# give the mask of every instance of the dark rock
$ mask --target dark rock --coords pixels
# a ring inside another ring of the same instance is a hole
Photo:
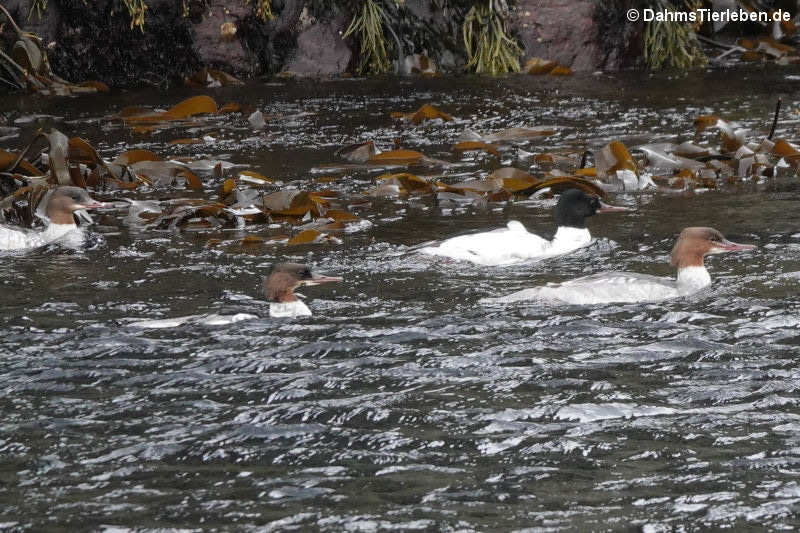
[[[296,49],[285,65],[284,70],[301,75],[312,76],[324,76],[339,75],[345,73],[352,58],[352,52],[342,38],[342,34],[346,28],[349,21],[344,17],[338,17],[330,21],[318,21],[314,19],[304,10],[305,17],[300,18],[301,29],[296,42]]]
[[[440,69],[454,71],[461,70],[466,60],[461,31],[462,21],[467,11],[467,3],[462,1],[448,3],[443,8],[431,0],[405,0],[403,9],[398,10],[398,15],[392,22],[392,26],[396,28],[396,34],[402,43],[402,55],[422,54],[433,59]],[[395,37],[390,35],[390,40]]]
[[[512,16],[514,29],[526,52],[526,57],[538,57],[555,61],[576,71],[617,70],[633,64],[641,54],[641,48],[636,48],[637,36],[645,28],[643,23],[635,27],[625,20],[626,1],[614,0],[602,3],[591,0],[519,0]],[[614,16],[619,20],[608,20]]]
[[[3,2],[4,7],[8,10],[18,25],[25,30],[34,33],[42,38],[45,46],[55,38],[56,31],[60,14],[59,6],[54,4],[54,2],[48,2],[48,8],[42,14],[41,19],[35,12],[29,17],[31,0],[7,0]]]
[[[95,78],[113,86],[164,85],[197,69],[201,64],[194,50],[190,21],[180,11],[180,3],[173,0],[149,0],[145,23],[145,32],[130,27],[130,16],[117,0],[97,0],[86,4],[81,0],[61,0],[48,2],[47,16],[55,19],[54,34],[49,36],[50,26],[40,35],[45,42],[54,41],[54,45],[48,49],[48,56],[54,72],[65,79],[76,82]]]
[[[220,69],[233,74],[244,75],[252,75],[258,71],[258,63],[255,57],[248,53],[243,46],[239,28],[240,22],[251,14],[251,9],[245,6],[243,1],[232,2],[210,1],[200,21],[194,25],[194,49],[200,63],[206,66]],[[232,23],[237,31],[235,36],[231,39],[222,38],[221,28],[224,23]]]
[[[149,0],[143,31],[130,27],[130,17],[121,0],[50,0],[41,20],[35,15],[28,21],[29,0],[4,0],[4,4],[22,27],[39,35],[47,48],[53,72],[73,83],[95,78],[114,86],[163,85],[178,81],[206,65],[244,78],[287,71],[306,76],[336,76],[355,69],[359,62],[356,39],[341,39],[350,22],[352,3],[327,0],[272,0],[274,20],[260,21],[244,0]],[[637,0],[519,0],[512,12],[512,30],[524,46],[527,57],[535,56],[555,60],[576,70],[617,69],[633,65],[640,56],[643,24],[633,25],[625,21],[625,8]],[[441,69],[459,70],[465,61],[460,25],[471,3],[465,0],[449,1],[443,10],[435,0],[406,0],[401,4],[387,3],[386,12],[392,29],[386,33],[387,47],[400,72],[405,58],[419,53],[432,58]],[[8,51],[16,38],[7,24],[0,43]]]
[[[607,70],[618,70],[627,68],[644,66],[643,52],[644,48],[644,33],[647,25],[641,22],[633,23],[627,20],[626,13],[629,8],[642,8],[642,3],[636,0],[609,0],[597,5],[594,15],[596,30],[595,41],[605,56],[604,65]]]
[[[241,40],[246,51],[250,54],[257,68],[252,74],[274,74],[280,71],[292,55],[297,46],[298,29],[301,25],[300,19],[306,2],[302,0],[285,0],[281,2],[273,0],[273,11],[276,15],[275,19],[265,22],[251,14],[240,21],[239,25]]]

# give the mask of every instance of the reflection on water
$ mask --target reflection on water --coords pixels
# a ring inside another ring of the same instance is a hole
[[[134,230],[123,224],[124,209],[98,217],[105,242],[85,252],[57,248],[0,258],[4,334],[0,340],[0,497],[2,530],[58,531],[178,528],[195,531],[455,531],[628,529],[796,527],[800,492],[800,368],[799,362],[800,198],[794,178],[759,184],[743,184],[700,195],[619,195],[613,201],[639,210],[590,220],[597,244],[570,257],[500,268],[443,262],[414,254],[411,246],[472,229],[498,227],[513,218],[548,236],[554,231],[547,201],[446,210],[427,200],[378,202],[359,213],[375,224],[334,246],[240,248],[241,233],[175,234]],[[693,115],[710,111],[766,131],[776,95],[792,90],[781,72],[733,71],[679,80],[593,77],[554,82],[532,78],[357,82],[257,86],[214,94],[218,101],[237,100],[277,114],[315,113],[269,124],[263,136],[248,130],[243,119],[216,133],[219,143],[199,148],[204,157],[224,156],[286,181],[311,179],[310,168],[332,162],[338,146],[366,138],[388,148],[395,137],[433,157],[456,160],[449,146],[465,128],[555,125],[560,133],[525,149],[580,147],[619,138],[628,142],[689,138]],[[479,299],[611,268],[672,276],[667,257],[676,234],[686,225],[711,225],[735,241],[759,244],[757,252],[708,258],[713,287],[687,299],[659,304],[548,308],[530,304],[485,307]],[[141,138],[95,118],[132,103],[169,105],[186,95],[133,94],[42,104],[15,102],[23,111],[62,115],[65,133],[85,136],[109,157],[132,145],[164,151],[174,132]],[[304,289],[315,317],[293,321],[271,319],[257,288],[271,263],[299,259],[346,278],[344,284]],[[154,330],[130,327],[131,321],[206,313],[250,313],[263,318],[214,327],[196,324]],[[412,109],[425,102],[437,103],[462,120],[453,124],[408,129],[388,119],[388,111]],[[361,192],[372,175],[353,172],[334,185],[345,193]],[[777,134],[793,137],[797,121],[788,113]],[[466,171],[484,173],[493,164],[477,157]],[[175,154],[197,154],[198,147],[171,147]],[[222,246],[206,247],[208,237],[223,238]],[[157,199],[182,193],[142,194]]]

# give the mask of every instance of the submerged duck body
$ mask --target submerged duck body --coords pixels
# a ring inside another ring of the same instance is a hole
[[[425,254],[472,262],[479,265],[492,266],[506,265],[534,259],[542,259],[567,254],[586,246],[592,242],[592,237],[586,225],[586,219],[597,214],[629,210],[627,208],[611,206],[603,202],[598,198],[576,189],[570,189],[561,194],[555,208],[554,217],[558,227],[552,241],[530,232],[518,221],[510,221],[506,227],[492,231],[460,236],[445,240],[439,246],[422,248],[420,251]]]
[[[502,297],[483,300],[487,302],[509,302],[535,300],[561,304],[594,305],[606,303],[623,303],[656,302],[690,295],[710,285],[711,278],[704,265],[705,255],[737,251],[753,250],[755,246],[730,242],[718,231],[712,228],[697,227],[683,229],[672,251],[671,264],[678,269],[676,280],[644,274],[625,272],[605,272],[579,278],[561,283],[527,289]]]
[[[75,222],[73,212],[83,209],[93,209],[106,205],[91,198],[85,190],[78,187],[68,186],[60,186],[51,192],[49,196],[42,201],[46,202],[45,215],[48,223],[43,231],[28,230],[0,225],[0,251],[16,251],[37,248],[58,241],[62,241],[74,246],[79,246],[83,241],[84,234]]]

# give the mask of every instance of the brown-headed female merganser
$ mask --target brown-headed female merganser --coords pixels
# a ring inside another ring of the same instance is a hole
[[[273,266],[268,277],[264,281],[263,290],[265,296],[270,303],[270,316],[277,318],[307,316],[312,316],[310,309],[298,298],[293,290],[300,286],[310,286],[325,283],[342,281],[341,277],[324,276],[313,272],[307,265],[295,263],[281,263]]]
[[[671,264],[677,268],[677,280],[643,274],[626,272],[610,272],[600,273],[560,283],[522,290],[503,297],[483,299],[484,303],[498,303],[528,300],[535,300],[562,304],[591,305],[607,303],[621,303],[654,302],[690,295],[706,287],[711,284],[711,278],[704,265],[705,255],[737,251],[755,250],[755,245],[733,243],[729,241],[716,229],[705,227],[690,227],[682,231],[672,251]]]
[[[47,224],[43,231],[35,231],[12,228],[0,224],[0,251],[31,249],[46,245],[52,242],[65,239],[75,236],[79,242],[83,242],[83,234],[75,222],[74,211],[99,208],[107,205],[92,199],[84,189],[73,186],[59,186],[48,194],[41,202],[46,202],[44,212]]]
[[[297,297],[293,290],[300,286],[309,286],[324,283],[342,281],[340,277],[325,276],[314,273],[307,265],[294,263],[279,263],[272,267],[268,276],[263,283],[263,291],[270,304],[269,315],[274,318],[293,318],[312,315],[310,309],[301,301]],[[138,321],[130,323],[131,327],[155,329],[172,328],[188,324],[195,324],[209,326],[221,326],[258,318],[255,314],[238,313],[233,315],[221,315],[217,314],[195,315],[163,319]]]

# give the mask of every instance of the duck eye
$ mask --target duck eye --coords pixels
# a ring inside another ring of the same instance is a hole
[[[312,276],[310,269],[304,269],[302,272],[302,277],[305,279],[310,279]]]

